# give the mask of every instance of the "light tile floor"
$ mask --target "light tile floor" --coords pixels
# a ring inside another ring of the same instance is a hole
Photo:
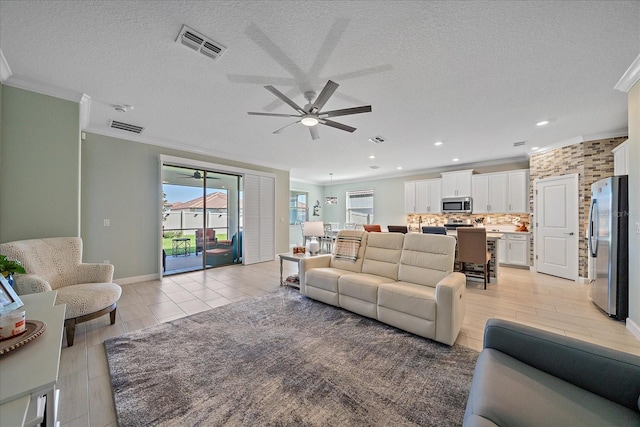
[[[117,425],[103,341],[127,332],[144,328],[253,296],[261,295],[279,288],[279,262],[275,261],[248,266],[231,266],[167,277],[161,280],[125,285],[118,305],[116,325],[110,325],[107,316],[77,326],[74,346],[69,347],[63,342],[59,379],[61,398],[59,412],[62,426],[100,427]],[[640,355],[640,342],[625,327],[624,323],[609,319],[588,300],[588,286],[520,269],[502,268],[499,283],[491,283],[485,292],[477,282],[468,282],[466,314],[457,343],[481,351],[484,325],[489,318],[495,317],[513,320],[613,348]],[[296,272],[294,263],[284,262],[285,276]]]

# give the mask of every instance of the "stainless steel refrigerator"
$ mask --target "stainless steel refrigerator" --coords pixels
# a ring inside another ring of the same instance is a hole
[[[588,248],[591,270],[589,275],[590,283],[589,295],[592,301],[611,317],[620,320],[626,319],[628,311],[628,191],[627,176],[615,176],[597,181],[591,185],[592,190],[588,229]]]

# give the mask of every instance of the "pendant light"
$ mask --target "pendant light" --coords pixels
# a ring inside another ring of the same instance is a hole
[[[330,196],[325,197],[325,204],[328,205],[336,205],[338,204],[338,200],[337,197],[333,196],[332,185],[332,179],[333,173],[330,173],[331,182],[330,185]]]

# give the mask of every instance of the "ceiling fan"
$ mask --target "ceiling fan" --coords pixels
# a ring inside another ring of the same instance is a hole
[[[179,176],[180,174],[182,179],[187,178],[199,180],[203,178],[204,176],[200,171],[196,171],[192,174],[188,174],[178,173]],[[215,177],[209,176],[208,174],[206,175],[207,179],[220,179],[219,177]]]
[[[356,128],[327,119],[328,117],[332,117],[364,113],[372,111],[371,105],[328,111],[324,112],[320,111],[338,87],[340,85],[330,80],[329,80],[316,99],[315,92],[310,91],[303,93],[308,102],[303,108],[298,105],[293,101],[274,87],[270,85],[264,87],[299,113],[298,115],[290,114],[267,113],[257,112],[248,112],[249,115],[255,115],[281,117],[295,117],[300,119],[273,132],[274,134],[278,134],[288,127],[297,124],[308,126],[313,140],[320,139],[316,125],[321,124],[343,130],[349,132],[354,132]]]

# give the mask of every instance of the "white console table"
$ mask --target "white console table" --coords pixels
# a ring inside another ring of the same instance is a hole
[[[0,357],[0,425],[5,426],[31,426],[43,423],[47,426],[59,426],[57,413],[59,392],[57,386],[65,311],[66,305],[55,305],[56,291],[48,292],[19,296],[23,302],[27,320],[38,320],[46,323],[46,330],[34,340]]]

